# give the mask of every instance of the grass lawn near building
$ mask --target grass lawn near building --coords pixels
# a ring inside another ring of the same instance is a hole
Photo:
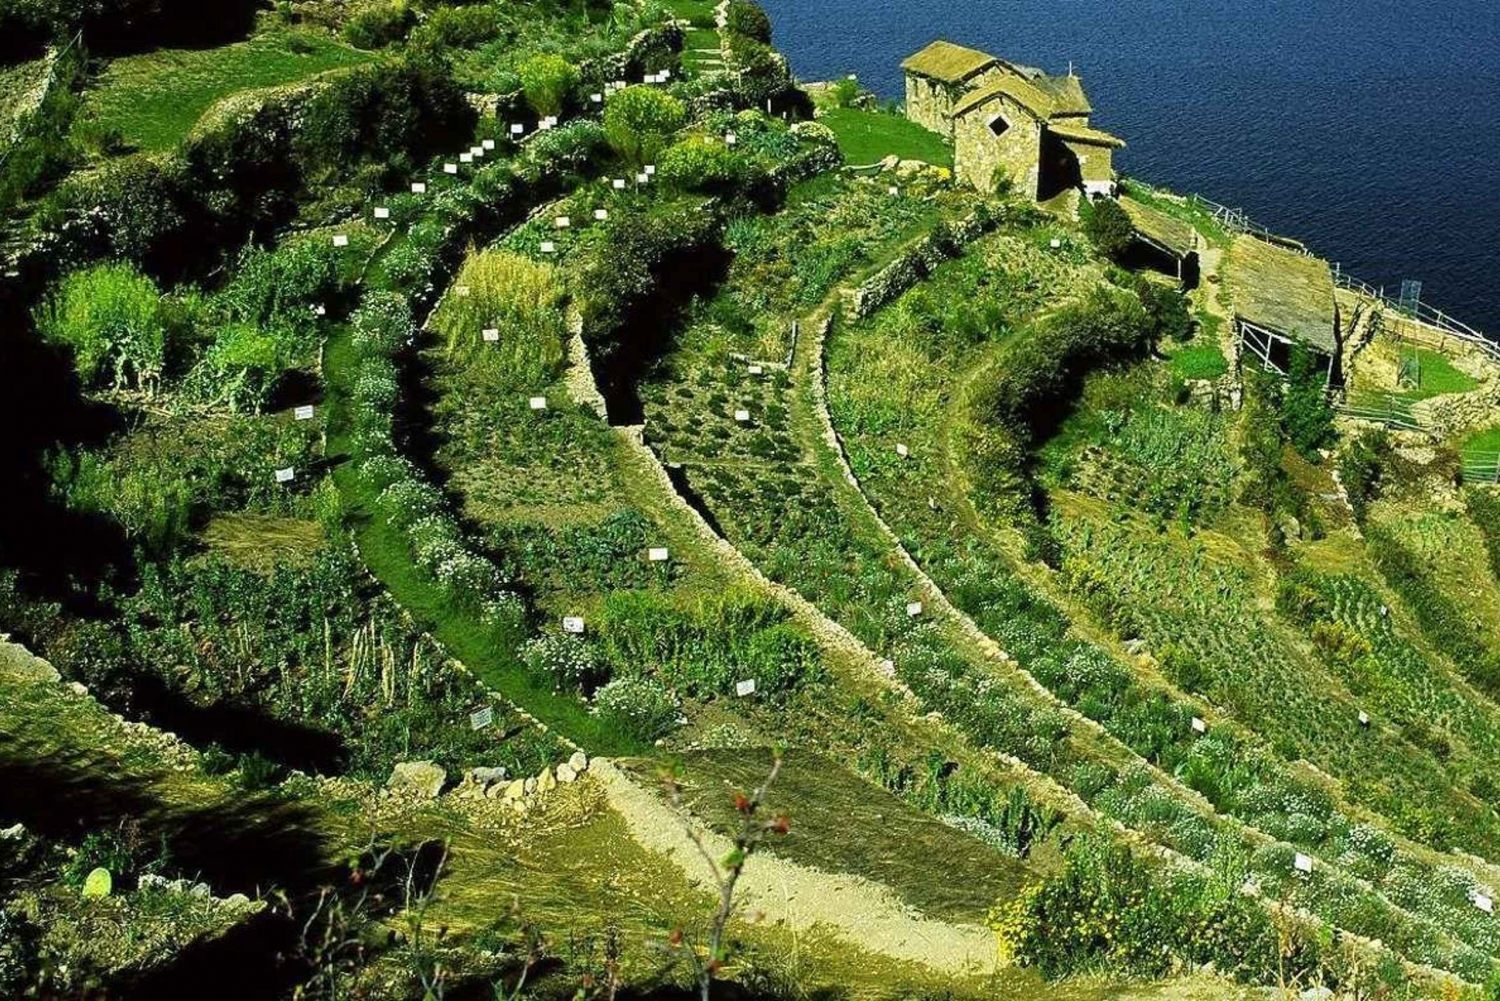
[[[953,164],[952,150],[942,137],[898,114],[850,108],[835,108],[825,112],[817,121],[833,130],[849,165],[873,165],[889,155],[916,160],[951,169]]]
[[[115,129],[128,145],[147,151],[169,150],[182,140],[204,112],[218,100],[240,91],[293,83],[328,70],[362,64],[376,58],[375,54],[355,49],[329,35],[310,31],[276,31],[223,47],[197,50],[164,49],[111,61],[85,99],[85,107],[79,121],[87,120],[101,133]]]

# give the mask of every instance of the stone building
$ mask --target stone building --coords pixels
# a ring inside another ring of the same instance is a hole
[[[1112,151],[1124,146],[1123,140],[1089,125],[1092,109],[1079,79],[1072,75],[1054,76],[943,41],[934,42],[902,63],[906,76],[906,114],[910,119],[953,140],[955,148],[955,171],[960,179],[982,191],[993,191],[1003,179],[1031,197],[1044,201],[1068,189],[1081,189],[1091,198],[1115,193]]]

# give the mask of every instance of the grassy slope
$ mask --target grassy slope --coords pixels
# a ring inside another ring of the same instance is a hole
[[[934,165],[951,168],[953,164],[952,150],[942,137],[900,115],[849,108],[828,109],[817,121],[833,130],[848,163],[852,165],[874,164],[890,154],[904,159],[920,160]]]
[[[84,117],[95,119],[103,130],[117,129],[128,144],[150,151],[169,149],[181,141],[205,110],[218,100],[239,91],[297,82],[322,71],[364,63],[376,57],[317,32],[277,32],[219,48],[196,50],[160,50],[112,60],[86,99]]]

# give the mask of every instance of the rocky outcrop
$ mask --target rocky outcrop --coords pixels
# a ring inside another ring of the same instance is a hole
[[[10,642],[7,637],[0,636],[0,675],[23,681],[48,684],[60,681],[61,677],[58,671],[47,661],[34,655],[22,645]]]
[[[446,772],[431,761],[397,762],[387,784],[392,793],[408,795],[424,799],[435,799],[440,795],[447,779]]]

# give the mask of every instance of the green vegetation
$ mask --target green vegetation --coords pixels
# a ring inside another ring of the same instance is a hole
[[[1170,356],[1171,371],[1180,378],[1187,380],[1217,379],[1228,372],[1228,363],[1219,344],[1215,341],[1204,340],[1204,342],[1186,345],[1172,352]]]
[[[847,161],[854,165],[872,165],[893,154],[901,159],[922,161],[940,167],[951,168],[953,164],[952,150],[942,137],[899,115],[888,112],[839,107],[829,109],[820,116],[819,122],[832,130]]]
[[[369,62],[371,56],[315,32],[282,31],[268,33],[234,45],[204,49],[165,49],[112,60],[96,88],[89,93],[75,127],[109,139],[111,143],[153,152],[171,149],[180,142],[214,103],[239,91],[298,83],[323,72]]]

